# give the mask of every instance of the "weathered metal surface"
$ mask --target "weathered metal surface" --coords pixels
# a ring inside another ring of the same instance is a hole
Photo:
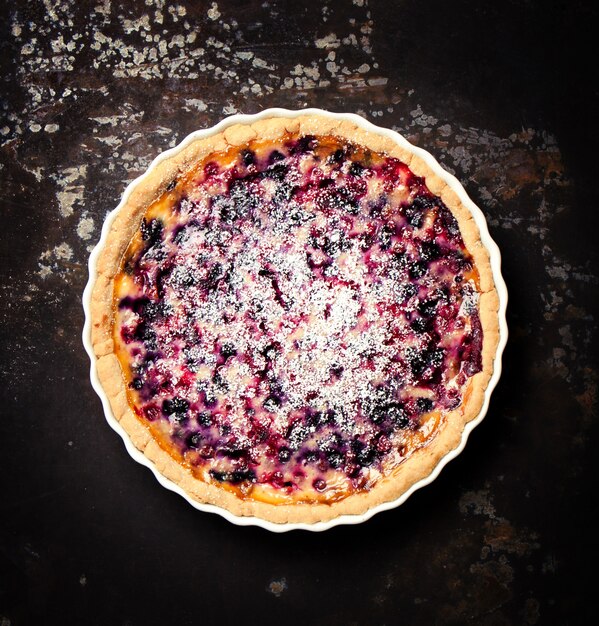
[[[145,624],[192,623],[427,624],[581,624],[594,613],[587,572],[596,556],[597,501],[593,479],[596,468],[597,305],[596,199],[586,162],[584,119],[589,119],[597,96],[574,92],[567,68],[585,46],[573,36],[592,13],[575,2],[567,11],[541,3],[494,6],[358,0],[343,2],[198,2],[63,0],[9,3],[2,21],[3,110],[0,118],[2,235],[0,254],[2,413],[0,424],[1,537],[0,620],[2,626],[36,623]],[[486,215],[493,236],[501,247],[510,298],[508,321],[511,331],[502,378],[486,420],[473,434],[465,452],[434,483],[399,508],[358,527],[339,528],[326,533],[273,536],[258,529],[236,527],[215,516],[198,513],[177,496],[159,487],[149,472],[132,462],[105,420],[87,377],[87,358],[81,345],[81,294],[87,278],[86,263],[107,212],[115,206],[127,182],[140,174],[160,151],[229,114],[279,106],[299,108],[307,105],[358,113],[375,123],[396,129],[432,153],[461,180]],[[556,39],[574,47],[554,51]]]

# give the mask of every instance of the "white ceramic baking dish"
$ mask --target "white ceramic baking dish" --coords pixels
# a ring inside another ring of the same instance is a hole
[[[397,132],[376,126],[357,115],[349,113],[333,113],[318,109],[290,110],[272,107],[254,115],[239,114],[228,117],[215,126],[191,133],[177,146],[158,155],[144,174],[130,183],[125,190],[120,203],[107,217],[104,223],[100,240],[90,255],[88,266],[89,279],[83,295],[83,306],[85,314],[85,323],[83,331],[83,343],[91,361],[90,372],[91,384],[101,400],[106,418],[109,424],[121,437],[129,454],[138,462],[149,468],[161,485],[179,494],[194,507],[202,511],[219,514],[234,524],[242,526],[255,525],[273,532],[284,532],[297,529],[323,531],[338,525],[363,523],[377,513],[397,507],[407,500],[415,491],[435,480],[445,465],[461,453],[471,432],[483,419],[488,409],[491,395],[501,375],[501,359],[508,335],[505,315],[507,304],[507,290],[501,272],[501,256],[497,246],[490,236],[483,213],[470,199],[458,180],[443,169],[428,152],[411,144]],[[403,147],[425,160],[432,170],[451,187],[470,211],[479,229],[482,242],[489,251],[494,280],[499,297],[499,312],[500,334],[493,375],[486,390],[484,403],[478,416],[466,425],[460,445],[443,457],[430,475],[416,483],[398,499],[381,504],[360,515],[344,515],[328,521],[311,524],[299,523],[277,524],[254,517],[241,517],[213,505],[200,503],[192,499],[178,486],[161,474],[150,460],[132,444],[128,436],[114,416],[108,399],[99,381],[96,368],[96,361],[91,342],[90,304],[92,288],[96,278],[96,268],[98,256],[105,243],[112,222],[116,214],[125,203],[136,186],[162,161],[176,154],[196,139],[213,135],[236,123],[250,124],[261,119],[271,117],[295,117],[309,114],[316,114],[353,122],[366,130],[389,137]]]

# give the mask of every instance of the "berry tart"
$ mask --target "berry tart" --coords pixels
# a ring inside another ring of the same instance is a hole
[[[433,473],[442,460],[463,443],[464,430],[481,412],[496,363],[499,341],[500,303],[488,252],[472,214],[451,185],[404,141],[341,117],[311,112],[305,115],[268,117],[230,126],[190,141],[158,162],[133,186],[116,213],[98,254],[90,302],[91,338],[98,377],[114,415],[134,446],[193,501],[215,505],[235,516],[249,516],[277,524],[325,522],[343,515],[359,515],[396,500]]]

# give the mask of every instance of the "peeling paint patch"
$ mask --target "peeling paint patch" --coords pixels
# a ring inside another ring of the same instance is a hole
[[[45,279],[55,271],[64,269],[67,262],[70,262],[73,257],[73,250],[70,245],[64,242],[51,249],[49,249],[42,253],[39,258],[38,265],[39,269],[37,273],[40,278]]]
[[[87,165],[82,165],[77,167],[68,167],[64,169],[59,173],[51,176],[56,182],[59,188],[56,195],[59,205],[59,209],[61,216],[65,218],[72,215],[77,204],[83,201],[84,188],[83,181],[87,175]]]
[[[273,595],[278,598],[286,591],[288,587],[286,578],[282,578],[277,580],[273,580],[269,583],[267,587],[267,591]]]
[[[77,226],[77,234],[82,240],[86,241],[90,239],[95,228],[94,220],[85,213],[81,218]]]
[[[491,502],[490,495],[488,490],[481,490],[479,491],[470,491],[463,494],[459,502],[459,509],[462,514],[474,513],[476,515],[485,515],[491,519],[495,519],[495,509]]]

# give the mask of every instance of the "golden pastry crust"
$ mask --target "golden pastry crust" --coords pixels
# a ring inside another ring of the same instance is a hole
[[[192,499],[220,507],[237,516],[253,516],[279,524],[324,522],[340,516],[362,514],[380,504],[398,499],[416,483],[430,475],[445,456],[460,445],[466,425],[479,415],[492,374],[499,340],[499,297],[495,286],[488,252],[481,241],[480,233],[471,213],[454,190],[430,168],[424,159],[386,136],[365,130],[350,121],[311,114],[292,118],[278,117],[263,119],[250,124],[235,124],[212,136],[195,139],[179,152],[150,169],[137,184],[115,217],[97,263],[97,274],[91,296],[91,340],[96,357],[98,378],[109,400],[114,415],[133,443],[154,464],[159,472],[182,488]],[[274,140],[289,132],[310,135],[333,135],[401,160],[417,175],[423,177],[430,191],[441,198],[457,219],[463,240],[480,275],[480,291],[479,314],[483,330],[482,370],[467,380],[463,394],[464,400],[459,408],[445,414],[439,431],[428,445],[418,449],[389,475],[381,479],[370,491],[358,492],[332,504],[273,504],[241,498],[224,489],[196,478],[188,468],[178,462],[154,440],[148,429],[136,416],[128,404],[125,379],[115,349],[112,332],[114,319],[113,299],[114,279],[119,271],[122,258],[148,206],[165,192],[168,184],[188,171],[197,162],[212,153],[224,151],[230,146],[242,146],[256,137]]]

